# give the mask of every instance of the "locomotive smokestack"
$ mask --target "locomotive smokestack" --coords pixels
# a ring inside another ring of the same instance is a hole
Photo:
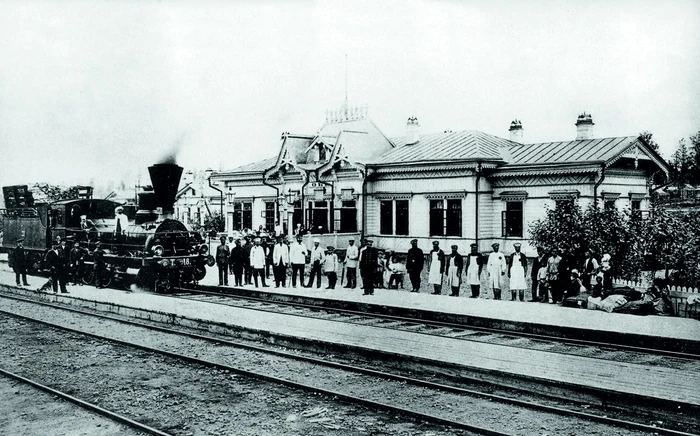
[[[172,215],[174,211],[174,204],[183,168],[173,163],[162,163],[153,165],[148,168],[156,198],[155,203],[155,207],[161,207],[163,211],[163,215]]]

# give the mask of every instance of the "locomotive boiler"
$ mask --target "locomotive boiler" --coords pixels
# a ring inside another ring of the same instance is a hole
[[[0,213],[3,228],[0,251],[10,253],[19,238],[23,238],[30,260],[30,270],[41,270],[45,253],[57,238],[79,243],[87,252],[85,264],[92,267],[92,254],[98,241],[106,252],[103,258],[112,271],[117,271],[127,285],[134,283],[141,287],[162,292],[171,290],[175,286],[194,284],[206,276],[206,264],[213,265],[214,260],[199,233],[189,230],[186,225],[173,217],[175,198],[183,168],[174,164],[157,164],[148,168],[153,187],[138,194],[138,210],[120,234],[116,233],[115,209],[120,204],[110,200],[93,199],[90,187],[80,198],[55,202],[35,204],[31,192],[26,185],[3,188],[6,206]]]

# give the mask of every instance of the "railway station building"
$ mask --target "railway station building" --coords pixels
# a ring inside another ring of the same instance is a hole
[[[523,143],[523,124],[517,120],[511,121],[506,138],[475,130],[451,131],[423,134],[414,116],[407,120],[405,137],[389,138],[367,116],[366,108],[344,108],[328,113],[325,122],[315,134],[282,133],[278,156],[229,170],[212,173],[211,180],[225,191],[226,231],[263,226],[271,230],[278,222],[290,234],[298,224],[320,238],[324,245],[346,247],[348,237],[371,237],[379,248],[405,252],[410,248],[410,240],[416,238],[423,249],[430,249],[432,240],[439,240],[444,250],[456,243],[461,253],[468,253],[470,243],[477,242],[480,251],[489,251],[492,243],[499,242],[503,252],[511,252],[515,242],[523,243],[523,252],[531,256],[536,252],[528,243],[528,226],[562,202],[576,200],[583,208],[595,201],[608,207],[644,210],[649,207],[653,176],[659,172],[668,173],[668,164],[638,136],[595,138],[592,115],[583,113],[576,119],[571,140],[540,143]]]

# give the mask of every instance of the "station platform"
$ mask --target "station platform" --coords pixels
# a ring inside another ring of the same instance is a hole
[[[460,377],[485,381],[506,377],[518,379],[520,384],[530,382],[537,390],[542,383],[554,389],[571,389],[580,398],[591,397],[591,402],[616,400],[700,412],[700,372],[660,366],[652,366],[476,342],[377,327],[253,310],[144,292],[134,292],[95,288],[91,286],[68,286],[69,294],[54,294],[50,291],[35,292],[45,278],[33,277],[29,281],[35,286],[18,288],[14,284],[14,275],[4,269],[0,273],[0,288],[13,292],[36,295],[51,301],[115,312],[135,317],[173,323],[287,345],[305,344],[305,348],[333,352],[347,352],[401,362],[404,366],[409,362],[453,373]],[[563,328],[606,329],[634,334],[686,340],[695,343],[700,340],[700,322],[679,318],[641,317],[565,308],[553,305],[449,297],[403,291],[377,289],[374,296],[363,296],[360,291],[274,288],[254,289],[250,288],[245,291],[303,298],[407,308],[469,316],[491,317],[508,321],[546,325],[551,329]]]

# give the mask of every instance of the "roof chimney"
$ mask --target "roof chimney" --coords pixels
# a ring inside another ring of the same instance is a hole
[[[420,126],[416,117],[409,117],[407,121],[406,128],[406,145],[411,145],[417,143],[419,140],[419,130]]]
[[[588,114],[584,112],[578,116],[576,124],[577,129],[577,133],[576,140],[585,140],[592,139],[593,135],[593,129],[594,123],[593,123],[591,114]]]
[[[519,143],[523,143],[523,129],[522,124],[519,120],[515,119],[515,120],[511,122],[509,130],[510,134],[510,140]]]

